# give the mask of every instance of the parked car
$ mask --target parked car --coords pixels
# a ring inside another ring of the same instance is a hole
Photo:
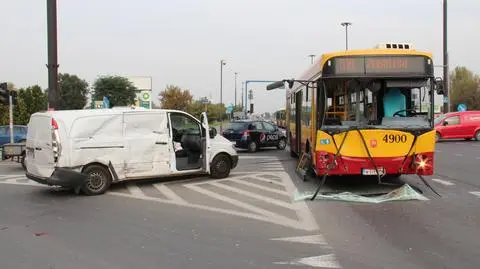
[[[230,142],[216,133],[216,129],[209,127],[207,117],[203,112],[201,122],[186,112],[173,110],[117,108],[115,109],[52,111],[32,114],[28,127],[25,162],[27,170],[26,174],[28,178],[43,184],[61,186],[83,191],[87,195],[103,194],[112,183],[129,180],[165,177],[192,174],[209,174],[214,178],[224,178],[229,176],[231,170],[237,166],[238,160],[237,152]]]
[[[480,111],[466,111],[462,112],[454,112],[443,114],[435,118],[436,140],[438,141],[441,139],[465,139],[469,140],[474,139],[480,142]]]
[[[23,125],[14,125],[13,128],[13,137],[14,143],[19,143],[24,142],[26,141],[27,133],[27,126]],[[10,130],[10,126],[8,125],[3,125],[1,126],[0,127],[0,146],[2,146],[5,144],[10,143],[10,136],[11,138]]]
[[[233,143],[236,147],[240,148],[247,149],[251,152],[256,152],[259,148],[266,147],[276,147],[281,150],[285,149],[286,145],[286,135],[276,125],[260,120],[240,120],[238,121],[232,121],[223,132],[222,135]]]

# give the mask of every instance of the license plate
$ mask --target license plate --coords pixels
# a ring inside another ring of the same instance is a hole
[[[362,169],[362,175],[370,176],[377,175],[377,171],[374,169]],[[385,169],[379,167],[378,170],[380,174],[381,175],[385,174]]]

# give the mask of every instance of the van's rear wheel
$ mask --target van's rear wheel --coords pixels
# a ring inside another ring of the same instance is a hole
[[[84,174],[88,176],[86,180],[81,188],[82,192],[89,196],[96,195],[104,194],[110,186],[112,182],[112,179],[109,171],[106,167],[99,165],[88,165],[83,171]]]

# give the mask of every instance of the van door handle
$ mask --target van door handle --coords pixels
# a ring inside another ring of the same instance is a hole
[[[156,142],[155,144],[163,145],[167,145],[167,142]]]

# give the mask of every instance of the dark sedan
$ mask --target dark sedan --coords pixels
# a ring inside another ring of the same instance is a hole
[[[286,135],[274,125],[265,121],[251,120],[239,120],[237,121],[232,121],[222,133],[222,135],[233,143],[236,147],[240,148],[247,149],[251,152],[256,152],[259,148],[268,147],[276,147],[281,150],[285,149],[286,145]]]

